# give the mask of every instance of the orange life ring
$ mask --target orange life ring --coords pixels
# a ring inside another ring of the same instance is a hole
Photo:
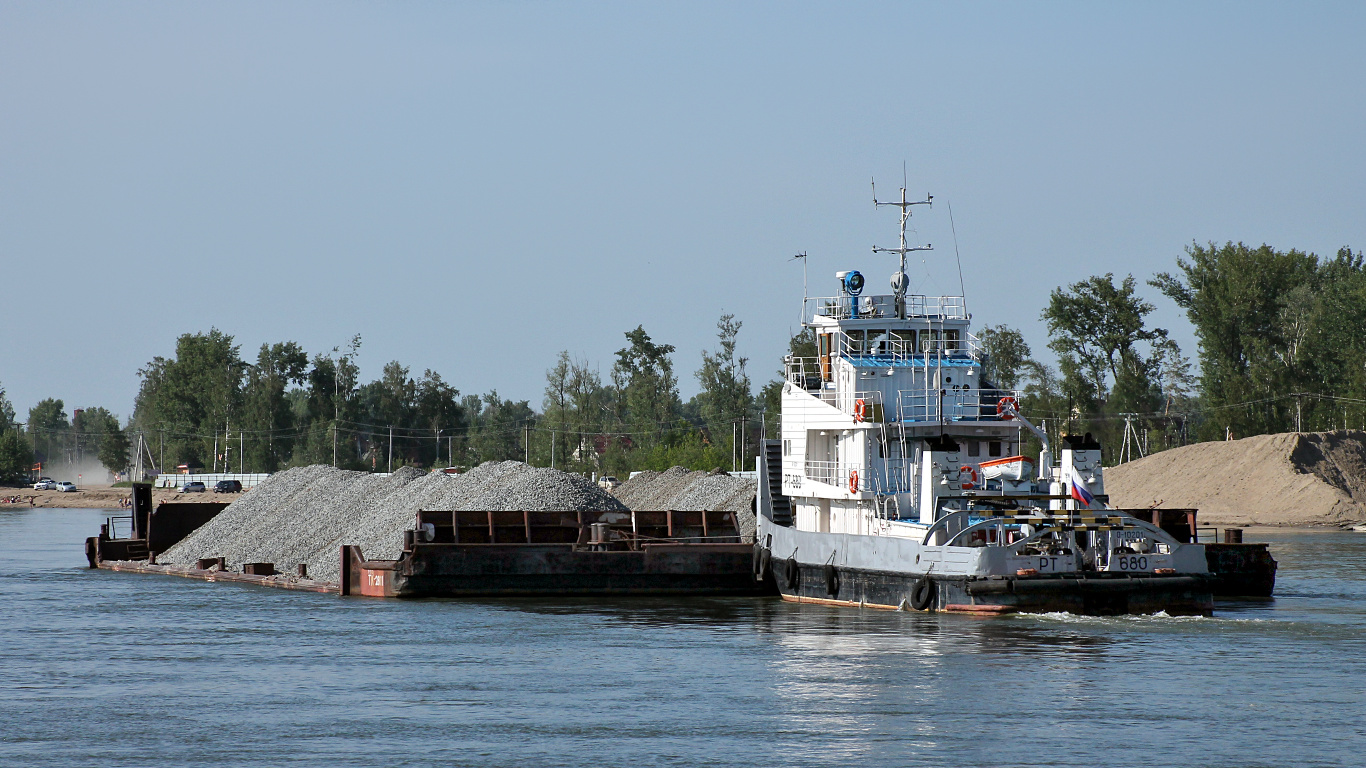
[[[849,476],[849,491],[852,493],[858,493],[859,483],[859,476],[857,470],[851,470]]]
[[[854,412],[853,417],[856,422],[862,422],[866,420],[867,412],[867,406],[865,400],[861,399],[857,399],[855,402]]]
[[[977,470],[973,467],[968,465],[960,466],[959,473],[960,471],[961,489],[966,490],[974,489],[978,482],[978,475]],[[965,475],[970,476],[970,480],[963,477]]]
[[[1018,401],[1012,396],[1004,396],[998,401],[997,408],[997,416],[1006,422],[1014,418],[1014,411],[1018,410]]]

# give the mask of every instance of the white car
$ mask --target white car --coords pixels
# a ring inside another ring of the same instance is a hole
[[[33,485],[33,490],[51,490],[56,488],[57,484],[51,480],[40,480]]]
[[[63,481],[55,484],[54,489],[60,492],[74,492],[78,490],[74,484],[68,481]]]

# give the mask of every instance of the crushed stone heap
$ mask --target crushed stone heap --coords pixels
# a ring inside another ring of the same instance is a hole
[[[1172,449],[1105,470],[1105,484],[1112,505],[1119,507],[1199,508],[1201,524],[1236,525],[1339,525],[1366,520],[1366,431],[1347,430],[1330,432],[1263,435],[1233,441],[1200,443]]]
[[[297,564],[306,564],[310,579],[335,582],[340,579],[340,546],[356,544],[369,559],[396,559],[402,551],[403,531],[412,528],[417,510],[558,511],[628,511],[615,497],[578,475],[511,462],[487,462],[459,476],[403,468],[387,476],[314,465],[276,473],[226,508],[223,512],[156,559],[160,564],[193,565],[199,558],[224,557],[233,571],[246,562],[271,562],[281,571],[292,571]]]
[[[671,510],[682,511],[736,511],[741,535],[747,540],[752,540],[756,529],[754,513],[756,483],[752,480],[717,472],[692,471],[677,465],[663,472],[653,471],[640,472],[614,489],[615,497],[628,508],[643,511]]]

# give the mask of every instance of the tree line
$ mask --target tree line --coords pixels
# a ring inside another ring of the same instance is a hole
[[[1129,440],[1134,455],[1193,442],[1282,432],[1366,428],[1366,269],[1362,254],[1345,247],[1328,259],[1300,251],[1230,243],[1189,246],[1172,271],[1152,275],[1145,287],[1173,301],[1192,323],[1198,343],[1197,370],[1165,330],[1148,323],[1155,306],[1142,295],[1135,277],[1095,276],[1053,290],[1043,314],[1057,368],[1036,360],[1018,330],[1006,325],[989,326],[980,333],[984,356],[984,378],[1002,387],[1023,389],[1022,412],[1048,422],[1053,434],[1092,432],[1100,437],[1113,458]]]
[[[640,326],[627,332],[605,379],[596,366],[562,351],[547,373],[541,406],[504,398],[496,391],[464,395],[430,368],[417,376],[398,360],[384,365],[378,378],[365,384],[359,377],[360,336],[329,351],[309,354],[296,342],[262,344],[253,362],[244,358],[235,338],[216,329],[179,336],[172,356],[154,358],[138,371],[141,382],[131,418],[124,427],[106,409],[84,409],[68,420],[60,400],[46,400],[31,409],[27,424],[19,424],[0,390],[0,473],[9,479],[28,474],[33,462],[53,463],[76,452],[98,457],[114,472],[139,463],[149,472],[274,472],[294,465],[323,464],[358,470],[385,471],[404,466],[468,466],[490,460],[518,460],[575,471],[625,474],[628,470],[682,465],[694,468],[738,468],[752,458],[760,437],[763,404],[753,397],[745,359],[736,352],[742,323],[730,314],[719,319],[716,349],[704,352],[694,373],[701,391],[682,401],[672,359],[675,347],[657,342]]]
[[[405,466],[467,466],[489,460],[523,459],[535,465],[614,474],[679,465],[697,469],[750,467],[761,438],[776,436],[782,373],[755,392],[737,343],[743,323],[728,313],[717,322],[717,340],[693,372],[700,392],[686,401],[680,398],[671,345],[658,342],[641,326],[627,332],[605,378],[596,365],[562,351],[548,370],[540,408],[490,392],[464,395],[430,368],[415,377],[409,367],[393,360],[368,384],[359,380],[360,338],[311,356],[295,341],[261,345],[254,362],[245,361],[233,337],[216,330],[179,336],[172,357],[156,357],[138,371],[141,381],[132,416],[124,427],[106,408],[77,409],[69,418],[62,400],[43,400],[20,423],[0,388],[0,478],[22,477],[35,463],[78,462],[94,456],[113,472],[141,461],[155,472],[182,467],[263,473],[310,463],[376,471]],[[1157,451],[1194,441],[1289,431],[1366,427],[1366,264],[1361,253],[1342,247],[1333,258],[1233,243],[1190,245],[1171,271],[1154,275],[1141,286],[1135,276],[1096,275],[1053,290],[1042,313],[1056,366],[1038,359],[1018,329],[1002,323],[980,331],[984,382],[1022,392],[1021,411],[1056,435],[1092,432],[1101,438],[1111,459],[1129,442],[1133,453]],[[1164,329],[1148,322],[1155,307],[1143,294],[1145,287],[1185,310],[1200,345],[1195,366]],[[814,337],[808,328],[789,341],[788,354],[815,357]]]

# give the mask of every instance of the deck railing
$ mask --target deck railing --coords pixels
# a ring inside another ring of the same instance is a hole
[[[895,295],[872,295],[855,297],[842,295],[833,297],[813,297],[806,299],[802,322],[809,322],[817,315],[837,319],[869,319],[894,318],[898,316]],[[960,296],[940,296],[908,295],[904,297],[905,307],[905,316],[911,318],[950,319],[968,319],[964,298]]]
[[[1014,397],[1018,403],[1021,394],[1020,390],[990,389],[950,388],[942,395],[936,390],[900,390],[897,394],[897,419],[904,422],[998,420],[997,405],[1003,397]]]

